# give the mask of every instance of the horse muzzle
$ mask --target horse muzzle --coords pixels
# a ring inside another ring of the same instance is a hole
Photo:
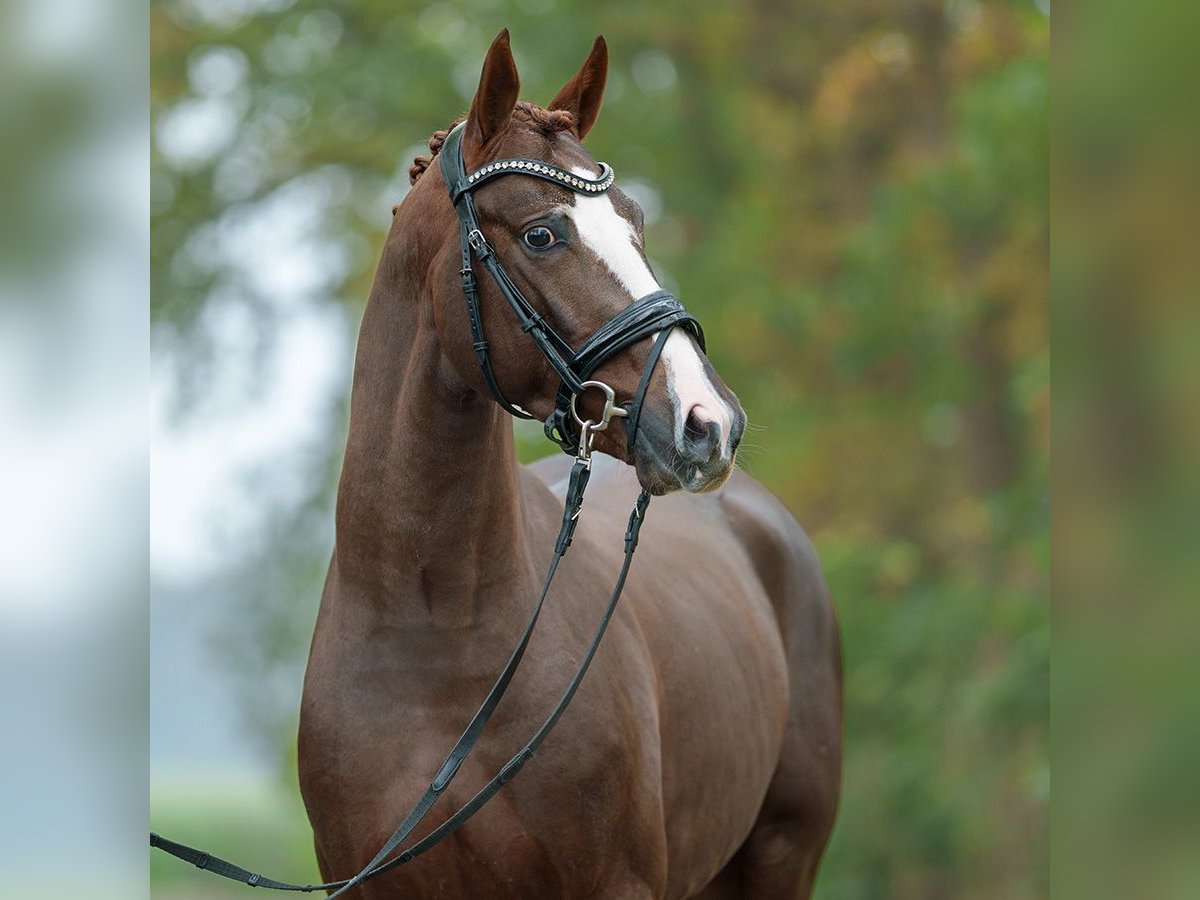
[[[734,470],[737,450],[746,425],[746,416],[735,402],[727,420],[723,421],[703,408],[694,407],[688,411],[681,428],[677,428],[674,416],[655,416],[644,421],[634,449],[633,463],[642,486],[652,494],[660,495],[681,489],[692,494],[714,491],[724,484]]]

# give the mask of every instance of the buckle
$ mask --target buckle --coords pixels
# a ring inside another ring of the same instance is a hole
[[[594,432],[601,429],[596,428],[591,419],[581,423],[579,443],[576,452],[576,458],[577,462],[582,464],[585,468],[590,469],[591,465],[591,454],[594,437]]]
[[[470,245],[477,255],[481,258],[491,254],[492,250],[485,237],[479,229],[475,228],[470,231],[467,237]]]

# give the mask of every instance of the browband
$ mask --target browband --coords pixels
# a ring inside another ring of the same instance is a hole
[[[578,193],[603,193],[611,186],[616,175],[608,164],[600,162],[601,173],[599,177],[592,179],[568,171],[549,163],[519,158],[508,158],[489,163],[467,176],[464,184],[452,191],[451,198],[456,204],[462,192],[471,190],[496,177],[508,174],[530,175],[573,190]]]

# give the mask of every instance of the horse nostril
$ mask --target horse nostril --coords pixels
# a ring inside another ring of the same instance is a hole
[[[690,411],[685,422],[684,431],[685,439],[690,442],[698,442],[704,440],[707,435],[709,422],[701,420],[697,414],[697,408],[693,407]]]
[[[700,413],[698,407],[692,407],[684,423],[684,445],[685,454],[690,460],[701,463],[707,462],[719,454],[721,443],[721,425]]]

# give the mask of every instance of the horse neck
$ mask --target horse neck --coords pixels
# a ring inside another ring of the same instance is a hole
[[[381,267],[362,321],[356,358],[347,449],[337,498],[335,559],[340,595],[358,596],[399,616],[409,612],[427,619],[431,614],[452,627],[476,621],[484,594],[505,594],[525,586],[533,572],[525,541],[511,421],[494,403],[464,389],[440,349],[429,298],[416,296],[410,285],[424,282]]]

